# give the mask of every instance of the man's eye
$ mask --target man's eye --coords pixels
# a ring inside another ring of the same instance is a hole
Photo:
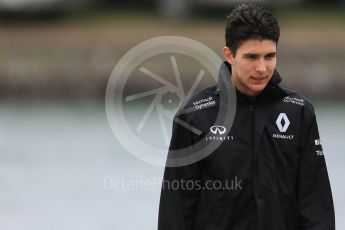
[[[276,55],[274,54],[269,54],[271,55],[267,55],[266,58],[269,59],[275,58]]]

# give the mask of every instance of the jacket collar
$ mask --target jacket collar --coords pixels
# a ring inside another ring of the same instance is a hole
[[[275,69],[272,77],[265,88],[260,94],[256,96],[257,99],[270,97],[279,98],[287,95],[287,94],[279,85],[282,80],[277,70]],[[234,86],[231,80],[231,66],[228,62],[224,61],[221,65],[220,68],[217,85],[217,93],[219,93],[225,90],[229,87],[225,86],[228,85]]]

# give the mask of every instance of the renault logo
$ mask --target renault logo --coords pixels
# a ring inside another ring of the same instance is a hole
[[[212,126],[210,129],[210,131],[214,134],[219,134],[221,135],[225,133],[226,132],[226,128],[223,126],[219,126],[215,125],[217,126]]]
[[[280,113],[276,121],[276,124],[280,132],[286,132],[290,124],[290,122],[286,114],[284,113]]]

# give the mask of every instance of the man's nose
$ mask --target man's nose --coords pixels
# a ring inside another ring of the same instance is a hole
[[[266,70],[266,65],[265,60],[261,59],[260,58],[256,64],[256,71],[259,72],[265,72]]]

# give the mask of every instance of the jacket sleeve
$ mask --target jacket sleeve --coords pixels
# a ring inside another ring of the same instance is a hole
[[[193,229],[193,222],[197,204],[199,197],[199,189],[198,188],[200,180],[200,161],[186,166],[174,167],[165,167],[159,207],[158,224],[158,230],[189,230]],[[193,133],[186,128],[174,121],[171,141],[168,154],[168,158],[173,154],[173,150],[180,150],[186,147],[193,145],[195,141],[193,137]]]
[[[304,122],[309,127],[302,131],[303,135],[303,145],[300,154],[299,170],[297,188],[297,195],[299,211],[299,230],[335,230],[335,220],[333,202],[330,184],[326,166],[326,164],[320,139],[315,114],[312,106],[310,104],[310,110],[312,111],[305,112],[304,118]]]

